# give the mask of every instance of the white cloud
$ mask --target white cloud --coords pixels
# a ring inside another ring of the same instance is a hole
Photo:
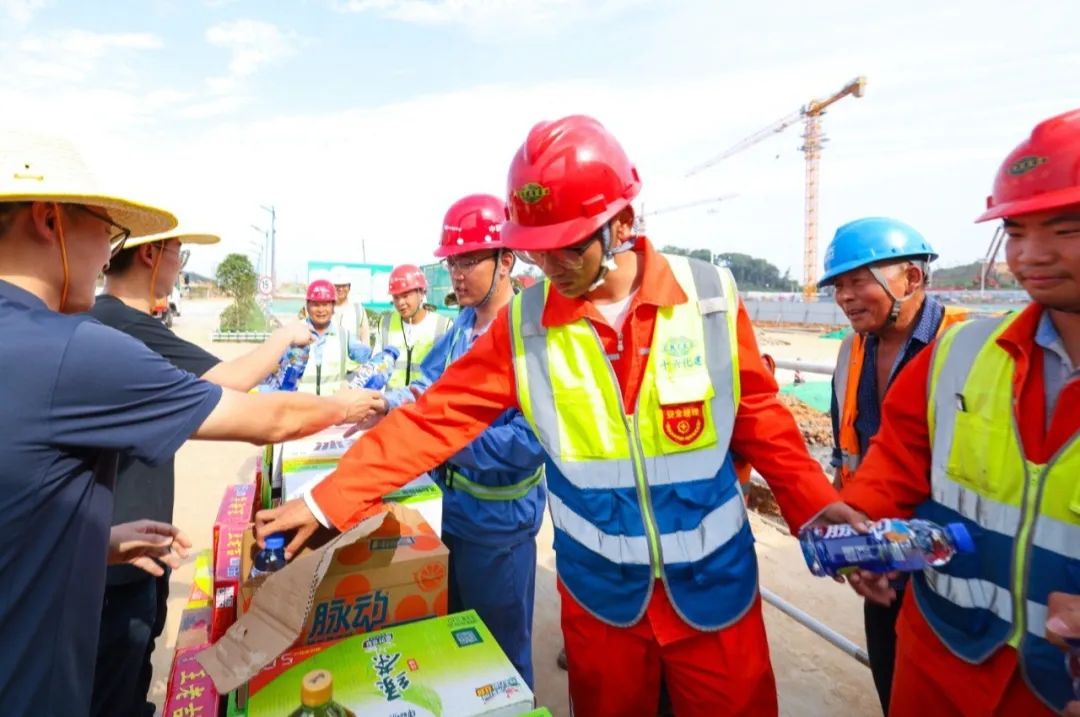
[[[0,10],[18,25],[25,25],[29,23],[35,13],[49,4],[50,0],[0,0]]]
[[[224,94],[232,90],[239,80],[251,76],[261,67],[287,57],[295,51],[294,40],[291,36],[281,32],[277,26],[267,22],[252,20],[234,20],[212,26],[206,30],[206,41],[214,46],[229,50],[231,55],[226,76],[211,78],[208,85],[213,93]]]
[[[10,49],[5,48],[5,64],[14,70],[14,74],[23,74],[26,81],[44,80],[49,82],[60,81],[79,83],[89,79],[96,71],[100,62],[105,56],[118,51],[149,51],[161,48],[164,44],[158,36],[148,33],[97,33],[80,30],[61,30],[42,35],[28,35],[18,40]],[[112,67],[112,75],[117,76],[119,64]]]
[[[509,40],[519,35],[549,34],[559,29],[589,20],[597,20],[645,3],[647,0],[342,0],[337,6],[339,10],[350,12],[372,12],[393,20],[424,25],[462,25],[475,36],[492,40]]]

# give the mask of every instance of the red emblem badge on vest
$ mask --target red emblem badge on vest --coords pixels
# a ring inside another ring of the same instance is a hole
[[[662,424],[665,435],[672,441],[680,445],[688,445],[694,442],[703,432],[705,419],[704,402],[676,404],[661,407],[662,415]]]

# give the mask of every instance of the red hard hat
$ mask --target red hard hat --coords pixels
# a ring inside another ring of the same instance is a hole
[[[398,266],[392,270],[389,280],[388,293],[394,296],[418,289],[424,291],[428,288],[427,280],[422,270],[416,265],[407,264]]]
[[[991,196],[987,198],[987,211],[978,218],[977,222],[1004,217],[1017,216],[1080,204],[1080,110],[1074,110],[1043,121],[1032,130],[1031,135],[1010,153],[998,171]]]
[[[495,196],[484,194],[473,194],[460,199],[451,206],[444,217],[440,245],[435,252],[436,257],[442,258],[480,250],[502,248],[501,228],[505,218],[506,210],[504,202]]]
[[[307,288],[306,297],[306,301],[323,302],[336,302],[336,290],[333,284],[329,280],[323,279],[318,279],[310,283]]]
[[[628,205],[642,187],[637,171],[616,139],[596,119],[577,114],[552,122],[542,122],[534,127],[512,161],[508,177],[508,222],[503,226],[502,235],[505,247],[523,250],[551,250],[573,245],[583,241]]]

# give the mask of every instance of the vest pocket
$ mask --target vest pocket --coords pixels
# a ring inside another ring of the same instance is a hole
[[[955,416],[954,431],[950,453],[946,466],[946,472],[951,479],[964,486],[971,488],[988,497],[994,497],[991,473],[1001,470],[1004,466],[1008,445],[1012,438],[1007,428],[989,421],[983,416],[975,413],[957,412]]]

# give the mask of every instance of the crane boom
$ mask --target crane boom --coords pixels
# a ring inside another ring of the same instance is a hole
[[[665,213],[687,209],[705,205],[717,203],[739,196],[733,192],[716,197],[708,198],[662,208],[646,212],[642,211],[642,216],[652,216]]]
[[[687,178],[715,165],[724,160],[780,132],[802,120],[804,116],[803,108],[748,136],[723,152],[707,161],[695,166],[686,173]]]
[[[804,122],[803,144],[800,148],[805,157],[804,261],[804,295],[810,301],[816,294],[819,169],[820,153],[825,140],[821,125],[821,117],[831,105],[849,95],[860,98],[864,95],[866,80],[865,76],[858,76],[828,98],[812,100],[798,110],[750,135],[713,158],[694,167],[687,172],[686,177],[692,176],[780,132],[800,121]]]

